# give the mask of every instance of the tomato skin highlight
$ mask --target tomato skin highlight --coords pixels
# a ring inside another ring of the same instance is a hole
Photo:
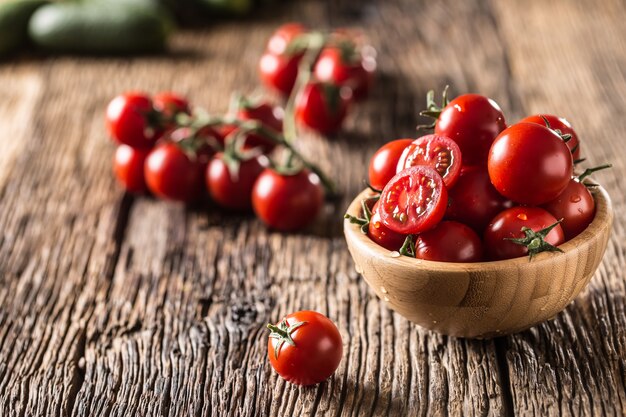
[[[278,352],[278,358],[275,354],[275,348],[279,340],[272,338],[268,338],[268,358],[271,365],[277,373],[287,381],[294,384],[307,386],[323,382],[335,372],[341,361],[343,353],[343,347],[341,335],[333,322],[322,314],[312,311],[298,311],[283,318],[289,326],[298,323],[305,323],[292,332],[291,336],[295,345],[283,343]]]
[[[398,251],[402,246],[406,238],[406,235],[398,233],[386,227],[382,221],[378,212],[378,201],[371,210],[372,214],[368,228],[368,235],[372,241],[385,248],[392,251]]]
[[[140,92],[127,92],[116,97],[108,104],[106,112],[106,122],[107,128],[112,137],[119,143],[128,145],[137,148],[149,148],[153,146],[159,135],[155,126],[150,126],[148,118],[151,113],[154,112],[152,101],[148,95]]]
[[[390,229],[398,233],[407,234],[417,234],[433,228],[444,216],[446,209],[448,197],[448,192],[439,173],[432,168],[425,166],[413,166],[398,173],[391,179],[382,191],[379,202],[379,213],[384,224]]]
[[[252,190],[258,177],[265,168],[258,157],[239,162],[239,167],[236,178],[232,176],[229,170],[222,153],[217,153],[208,166],[206,172],[206,180],[207,188],[212,199],[222,207],[240,211],[250,211],[252,208]]]
[[[203,167],[201,163],[192,160],[174,143],[166,142],[156,147],[147,157],[144,170],[147,186],[152,193],[161,198],[175,201],[190,202],[198,198],[201,194],[202,189]]]
[[[317,79],[324,82],[329,82],[341,86],[347,86],[352,90],[354,100],[359,101],[364,100],[368,95],[374,80],[374,74],[376,67],[376,60],[372,57],[364,56],[360,53],[355,53],[356,57],[351,60],[346,61],[340,48],[336,47],[326,47],[322,51],[314,68],[314,73]]]
[[[528,253],[528,248],[505,239],[524,237],[524,233],[521,231],[522,227],[528,227],[534,231],[538,231],[547,227],[557,222],[557,219],[544,209],[537,207],[531,207],[517,206],[506,210],[495,216],[487,227],[483,237],[487,254],[490,260],[499,260],[508,259],[526,256]],[[564,232],[559,224],[546,235],[545,241],[555,246],[561,245],[564,241]]]
[[[544,118],[548,120],[551,129],[558,130],[563,134],[567,134],[571,135],[571,139],[566,144],[572,153],[572,156],[574,160],[580,159],[581,152],[580,147],[580,142],[577,134],[574,130],[571,124],[567,119],[553,115],[547,114],[541,114],[537,115],[529,116],[519,121],[522,122],[533,123],[546,126]]]
[[[322,134],[331,134],[336,132],[340,129],[347,114],[350,98],[348,90],[343,90],[331,84],[319,82],[311,82],[304,86],[296,98],[295,111],[295,116],[299,123],[312,129]]]
[[[415,257],[419,259],[444,262],[457,262],[461,263],[474,262],[478,262],[482,260],[483,252],[482,242],[480,238],[473,229],[461,223],[453,221],[442,221],[434,228],[418,235],[415,244]]]
[[[476,94],[465,94],[454,99],[443,109],[436,122],[434,133],[448,137],[457,143],[461,151],[465,165],[485,165],[490,147],[497,135],[507,127],[502,111],[496,102],[484,96]]]
[[[318,176],[305,169],[293,175],[283,175],[269,168],[262,172],[255,183],[252,193],[252,205],[255,213],[266,225],[279,231],[290,232],[300,230],[313,222],[323,207],[324,192]]]
[[[150,150],[133,148],[124,144],[122,144],[117,147],[114,157],[113,169],[116,177],[121,185],[128,191],[132,193],[142,193],[147,191],[147,187],[144,175],[144,163]]]
[[[448,193],[448,207],[445,215],[445,219],[450,220],[454,220],[472,227],[476,232],[482,234],[485,228],[496,214],[512,206],[512,202],[501,195],[491,184],[487,170],[481,167],[471,167],[463,169],[455,186]]]
[[[413,142],[413,139],[399,139],[387,143],[380,147],[372,157],[370,161],[368,169],[369,177],[369,182],[372,187],[378,190],[382,190],[389,181],[396,173],[396,167],[404,149]]]
[[[586,229],[593,220],[595,215],[595,202],[593,196],[585,185],[572,178],[565,190],[555,199],[541,206],[556,218],[563,219],[561,225],[566,240],[572,239]]]
[[[489,152],[488,163],[488,169],[490,180],[499,193],[520,204],[539,205],[554,199],[566,189],[573,172],[573,162],[571,153],[557,133],[543,126],[532,123],[518,123],[504,130],[495,140]]]
[[[429,166],[437,171],[442,177],[447,188],[452,188],[458,179],[461,170],[462,162],[462,156],[458,145],[453,141],[447,137],[433,134],[423,136],[417,139],[405,148],[397,164],[397,173],[408,167],[419,165]]]

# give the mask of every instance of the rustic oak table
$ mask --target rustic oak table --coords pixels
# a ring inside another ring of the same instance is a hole
[[[621,1],[384,1],[290,1],[280,10],[264,10],[247,21],[221,23],[205,29],[181,31],[174,39],[170,55],[131,58],[25,57],[0,64],[0,416],[88,416],[469,415],[623,415],[626,411],[626,231],[624,178],[626,169],[626,5]],[[384,141],[413,135],[426,90],[451,84],[453,93],[480,92],[496,99],[511,122],[534,112],[554,112],[575,122],[589,166],[611,161],[613,169],[594,176],[612,195],[617,221],[603,262],[585,292],[553,320],[519,334],[492,340],[459,340],[424,331],[387,309],[356,272],[342,236],[342,214],[351,198],[362,188],[369,156]],[[370,101],[354,110],[343,133],[328,140],[306,133],[298,145],[335,177],[343,194],[308,231],[288,236],[271,232],[251,216],[232,215],[207,204],[190,207],[124,194],[111,175],[113,146],[103,127],[103,108],[116,93],[130,89],[179,91],[211,111],[225,112],[231,90],[249,92],[257,88],[256,63],[270,33],[281,22],[299,19],[314,27],[363,26],[378,49],[381,74]],[[344,357],[334,377],[316,387],[300,388],[287,384],[271,370],[266,357],[267,323],[298,309],[316,309],[336,321],[344,340]]]

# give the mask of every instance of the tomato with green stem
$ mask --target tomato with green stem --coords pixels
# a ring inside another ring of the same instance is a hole
[[[128,191],[132,193],[144,193],[147,189],[144,174],[144,163],[150,151],[146,149],[137,149],[124,144],[120,144],[115,151],[113,167],[115,175],[121,185]]]
[[[264,169],[267,164],[263,161],[266,159],[259,156],[251,157],[247,159],[240,159],[236,156],[223,153],[217,153],[208,166],[206,173],[206,184],[210,195],[215,202],[222,207],[240,211],[248,211],[252,209],[252,190],[257,179]]]
[[[343,348],[341,335],[333,322],[325,316],[315,311],[299,311],[288,315],[276,324],[268,324],[267,326],[270,331],[268,342],[268,357],[271,365],[278,374],[290,383],[301,385],[312,385],[325,381],[335,372],[341,360],[343,353]]]
[[[313,81],[306,84],[302,90],[297,94],[295,105],[295,116],[299,123],[312,129],[322,134],[331,134],[337,132],[341,127],[347,115],[348,107],[351,100],[351,91],[331,84],[317,81]]]
[[[547,114],[539,114],[524,118],[520,122],[534,123],[551,128],[560,132],[564,135],[569,135],[569,139],[566,143],[572,154],[573,159],[576,160],[580,159],[580,142],[577,134],[568,120],[558,116]],[[546,123],[547,120],[548,126]]]
[[[495,140],[489,152],[488,161],[488,169],[490,180],[498,192],[504,196],[520,204],[539,205],[554,199],[566,189],[573,172],[573,162],[571,152],[562,139],[555,131],[535,123],[517,123],[504,130]]]
[[[273,169],[267,168],[260,175],[254,185],[252,192],[252,205],[255,213],[266,225],[279,231],[290,232],[300,230],[313,222],[321,210],[324,199],[324,192],[319,177],[308,170],[303,168],[293,172],[281,173]]]
[[[160,137],[161,129],[158,112],[155,111],[151,98],[146,94],[139,92],[127,92],[116,97],[108,104],[106,112],[106,122],[107,128],[112,137],[119,143],[128,145],[137,148],[149,148],[153,146],[156,140]]]
[[[314,67],[314,75],[320,81],[332,83],[339,86],[347,86],[352,90],[354,101],[361,101],[367,97],[373,83],[376,62],[375,58],[371,55],[361,53],[352,42],[344,42],[337,46],[329,46],[323,49]]]
[[[249,121],[259,121],[263,127],[270,129],[274,132],[282,132],[283,122],[283,112],[282,108],[274,106],[267,102],[253,103],[241,98],[237,103],[234,116],[239,120],[244,122]],[[260,147],[264,153],[269,153],[276,147],[277,143],[268,136],[250,132],[246,135],[245,144],[246,148]],[[227,136],[237,129],[237,126],[229,125],[224,125],[221,130],[222,136]]]
[[[396,168],[399,160],[405,148],[413,142],[413,139],[399,139],[387,143],[380,147],[372,157],[369,163],[368,174],[369,172],[369,183],[374,189],[381,190],[396,173]]]
[[[417,234],[435,227],[444,216],[447,204],[448,192],[439,173],[432,168],[425,166],[413,166],[402,171],[395,175],[384,188],[380,197],[379,211],[383,224],[395,232],[405,234]]]
[[[183,150],[184,143],[163,142],[153,149],[148,156],[145,163],[145,175],[147,186],[152,193],[161,198],[175,201],[190,202],[199,198],[202,192],[203,165],[197,159],[192,150]]]
[[[172,92],[162,92],[157,94],[153,98],[153,104],[156,111],[160,113],[162,122],[166,128],[171,128],[177,125],[175,119],[176,115],[181,113],[191,115],[191,109],[188,100],[182,96]]]
[[[416,258],[433,261],[466,263],[471,262],[478,262],[482,260],[483,252],[483,246],[480,238],[472,228],[461,223],[453,221],[442,221],[432,229],[417,235],[415,242],[414,254]]]

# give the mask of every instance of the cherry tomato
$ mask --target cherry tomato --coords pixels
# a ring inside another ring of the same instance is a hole
[[[476,94],[465,94],[454,99],[443,109],[435,124],[435,134],[446,136],[457,143],[463,156],[464,164],[469,165],[485,165],[491,144],[499,133],[506,128],[504,116],[498,104],[490,98]]]
[[[147,185],[151,192],[160,197],[166,199],[178,201],[189,202],[196,199],[201,195],[203,174],[202,165],[198,161],[194,160],[182,150],[179,144],[170,142],[166,142],[159,145],[151,151],[146,160],[145,167],[145,176]]]
[[[373,56],[369,56],[363,55],[354,49],[356,47],[348,48],[343,48],[331,46],[323,49],[314,68],[314,74],[318,80],[335,84],[341,86],[346,86],[352,89],[353,93],[353,98],[358,101],[362,100],[366,98],[373,82],[373,75],[376,68],[376,62]]]
[[[259,157],[237,162],[238,167],[234,176],[229,169],[228,164],[228,156],[225,157],[223,153],[217,153],[208,166],[206,173],[206,182],[207,188],[213,200],[223,207],[243,211],[252,209],[252,190],[256,180],[264,169],[264,164]]]
[[[142,93],[136,92],[128,92],[116,97],[109,103],[106,113],[106,122],[108,130],[115,140],[119,142],[137,148],[148,148],[152,147],[159,136],[159,128],[158,124],[155,120],[156,114],[150,97]]]
[[[187,99],[181,96],[171,92],[163,92],[156,94],[153,98],[154,109],[160,112],[166,123],[172,126],[175,125],[173,118],[179,113],[191,114],[191,110]]]
[[[520,204],[539,205],[554,199],[565,190],[572,176],[573,162],[571,153],[561,138],[553,131],[543,126],[532,123],[518,123],[506,129],[496,138],[489,152],[488,169],[490,180],[499,193]]]
[[[512,203],[500,194],[496,190],[491,183],[489,177],[487,170],[481,167],[473,167],[463,169],[454,188],[449,189],[448,197],[448,206],[445,217],[446,219],[458,221],[471,227],[477,232],[482,234],[485,228],[493,217],[501,211],[510,207]]]
[[[541,206],[558,219],[563,219],[561,225],[566,240],[570,240],[582,232],[592,222],[595,215],[595,202],[593,197],[585,185],[572,178],[565,190],[555,199]]]
[[[350,90],[343,89],[329,83],[315,82],[311,82],[305,86],[296,99],[295,110],[296,118],[301,124],[306,126],[323,134],[330,134],[339,130],[347,114],[347,111],[350,100]]]
[[[313,311],[299,311],[288,315],[275,325],[268,325],[270,332],[268,343],[268,356],[270,363],[279,375],[289,382],[298,385],[310,385],[322,382],[329,378],[336,370],[341,360],[343,352],[342,338],[335,324],[325,316]]]
[[[195,153],[197,162],[205,168],[216,152],[216,149],[222,149],[224,146],[224,137],[220,131],[212,127],[204,127],[195,133],[195,140],[199,142],[196,146]],[[170,132],[168,136],[169,140],[173,142],[179,143],[184,141],[187,142],[191,139],[193,134],[191,129],[186,127],[181,127]]]
[[[275,107],[268,103],[264,102],[256,104],[247,104],[238,109],[236,116],[239,120],[245,121],[254,120],[260,121],[264,126],[277,132],[282,132],[282,128],[283,112],[281,108]],[[264,153],[269,153],[275,148],[276,144],[272,141],[263,136],[256,134],[248,134],[245,140],[245,148],[261,147]],[[237,128],[231,125],[223,126],[221,133],[225,138]]]
[[[482,241],[473,229],[461,223],[453,221],[442,221],[434,228],[418,235],[415,244],[415,257],[419,259],[446,262],[477,262],[481,261],[483,253]]]
[[[378,211],[384,224],[390,229],[398,233],[407,234],[417,234],[433,228],[442,218],[446,210],[447,200],[447,190],[440,175],[432,168],[425,166],[415,166],[406,169],[395,175],[384,188],[379,201],[380,206]]]
[[[441,175],[447,188],[453,187],[459,176],[462,164],[462,156],[458,145],[453,141],[445,136],[435,135],[427,135],[419,138],[412,142],[409,146],[405,148],[397,164],[397,173],[408,167],[420,165],[432,167]]]
[[[385,226],[381,220],[378,210],[379,203],[377,201],[372,210],[372,216],[368,228],[368,237],[379,245],[391,251],[396,251],[401,248],[406,238],[404,234],[397,233]]]
[[[411,139],[399,139],[387,143],[378,149],[371,159],[369,165],[369,181],[371,186],[378,190],[382,190],[388,182],[396,173],[396,167],[404,149],[414,141]]]
[[[119,182],[124,186],[126,190],[132,193],[141,193],[147,190],[144,174],[144,163],[150,150],[133,148],[127,145],[122,144],[117,147],[114,158],[114,172]]]
[[[280,231],[295,231],[303,228],[313,222],[323,206],[324,193],[319,178],[308,170],[304,169],[292,175],[281,174],[271,169],[265,169],[260,175],[253,188],[252,195],[252,205],[257,216],[267,225]]]
[[[499,260],[520,257],[524,256],[528,254],[528,249],[526,246],[514,243],[506,239],[517,238],[523,238],[525,235],[521,228],[526,227],[536,232],[549,226],[557,222],[557,219],[544,209],[536,207],[523,207],[519,206],[510,208],[500,213],[494,217],[486,229],[484,235],[484,241],[486,250],[488,255],[491,260]],[[545,242],[557,246],[564,242],[564,235],[561,226],[558,225],[549,232],[545,238]]]
[[[292,23],[281,26],[270,39],[268,43],[267,50],[261,58],[259,65],[260,76],[263,83],[269,87],[274,89],[285,96],[289,96],[297,78],[299,64],[304,54],[303,48],[294,48],[291,51],[288,47],[296,38],[306,33],[306,29],[301,25]]]
[[[544,117],[548,120],[551,129],[559,130],[563,134],[567,134],[571,135],[571,139],[567,143],[568,148],[572,151],[573,160],[576,160],[580,158],[580,143],[577,135],[569,121],[564,118],[552,115],[547,114],[543,115],[535,115],[527,117],[520,121],[521,122],[535,123],[546,127]]]

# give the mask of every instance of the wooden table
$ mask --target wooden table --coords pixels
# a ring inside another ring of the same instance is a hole
[[[204,30],[180,32],[174,40],[171,55],[127,59],[62,57],[24,58],[0,65],[0,416],[58,416],[391,415],[623,415],[626,411],[626,231],[624,178],[626,174],[626,5],[620,1],[389,1],[296,1],[279,11],[265,10],[250,21],[223,23]],[[423,105],[426,90],[450,83],[453,93],[480,92],[498,100],[510,123],[530,113],[551,112],[567,116],[576,125],[589,166],[611,161],[614,169],[595,175],[612,196],[617,218],[603,263],[584,293],[554,320],[519,334],[492,340],[457,340],[422,330],[384,307],[355,271],[341,232],[343,210],[362,185],[368,159],[383,141],[415,135],[416,113]],[[361,24],[378,48],[381,74],[370,102],[355,109],[344,132],[330,141],[306,134],[299,145],[336,178],[344,194],[309,231],[291,236],[270,232],[251,216],[232,215],[212,207],[188,207],[124,194],[111,175],[112,144],[103,127],[103,111],[109,99],[125,89],[170,90],[186,93],[198,104],[218,113],[226,109],[231,90],[251,91],[258,87],[255,67],[267,37],[278,24],[294,18],[320,28]],[[301,388],[287,384],[272,371],[266,358],[267,323],[298,309],[316,309],[336,321],[344,340],[344,357],[334,377],[317,387]]]

